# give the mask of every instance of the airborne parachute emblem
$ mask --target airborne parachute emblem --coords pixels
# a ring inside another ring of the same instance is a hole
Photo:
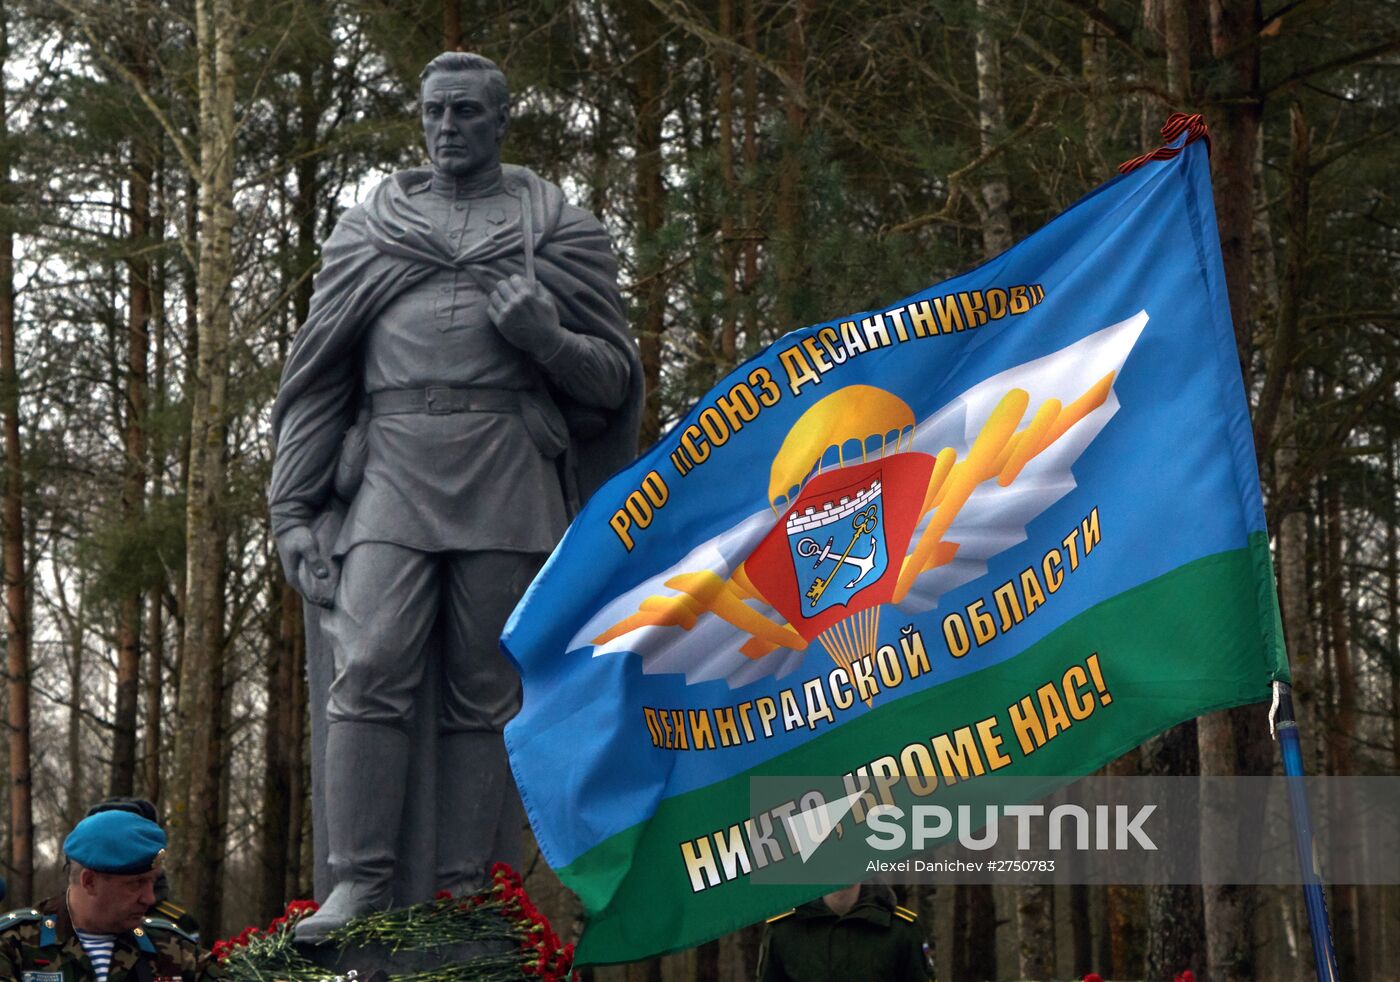
[[[909,451],[914,425],[914,414],[904,402],[881,388],[849,386],[816,403],[795,425],[772,463],[769,498],[779,522],[743,564],[744,572],[758,592],[806,642],[815,639],[843,668],[874,652],[880,606],[892,599],[900,567],[889,558],[905,556],[934,465],[933,456]]]

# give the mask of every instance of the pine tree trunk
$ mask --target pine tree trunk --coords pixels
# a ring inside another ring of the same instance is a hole
[[[1112,977],[1113,951],[1113,938],[1111,921],[1112,899],[1109,887],[1095,887],[1091,893],[1094,915],[1094,922],[1098,927],[1094,940],[1094,966],[1105,976]]]
[[[1088,886],[1084,884],[1070,884],[1068,888],[1071,943],[1071,975],[1075,978],[1081,978],[1093,969],[1092,925],[1091,918],[1091,894]]]
[[[1355,679],[1350,650],[1351,632],[1347,614],[1346,569],[1343,558],[1346,553],[1340,496],[1336,486],[1329,483],[1324,492],[1327,553],[1324,586],[1325,607],[1329,628],[1330,654],[1334,668],[1335,690],[1335,717],[1327,732],[1329,773],[1348,777],[1356,773],[1352,741],[1356,733]],[[1357,889],[1354,885],[1338,884],[1332,886],[1333,931],[1339,977],[1346,979],[1358,978],[1358,926]]]
[[[1228,89],[1228,98],[1219,105],[1212,120],[1214,194],[1229,300],[1234,322],[1236,344],[1246,392],[1250,391],[1252,349],[1250,282],[1252,263],[1254,157],[1263,100],[1260,84],[1258,38],[1260,17],[1257,0],[1210,0],[1211,48]],[[1238,885],[1216,885],[1203,888],[1209,977],[1220,982],[1246,982],[1254,977],[1254,944],[1250,901],[1257,891]],[[1202,776],[1220,777],[1241,774],[1241,762],[1256,758],[1256,731],[1247,715],[1261,711],[1255,706],[1203,716],[1198,724],[1198,746]],[[1238,824],[1240,816],[1219,814],[1208,799],[1204,805],[1203,822]],[[1215,854],[1209,841],[1201,854],[1203,865],[1222,865],[1226,858]],[[1230,848],[1222,840],[1213,848]]]
[[[143,795],[158,806],[162,793],[161,769],[162,763],[162,738],[164,662],[165,645],[161,587],[155,587],[150,592],[147,602],[147,632],[148,644],[145,689],[144,724]]]
[[[658,957],[630,963],[626,965],[622,975],[626,982],[663,982],[662,967],[662,959]]]
[[[635,50],[634,67],[636,168],[635,199],[638,227],[640,316],[638,323],[639,352],[645,381],[646,393],[641,425],[640,446],[649,447],[661,434],[661,365],[666,296],[666,281],[660,235],[666,212],[663,149],[665,63],[661,35],[664,26],[655,8],[646,0],[631,0],[628,6]]]
[[[720,332],[718,378],[722,376],[737,363],[738,285],[738,244],[736,233],[735,210],[738,205],[738,186],[734,156],[734,76],[732,54],[722,49],[715,53],[717,76],[717,106],[719,137],[719,153],[723,186],[721,206],[721,260],[723,283],[723,303]],[[733,0],[719,0],[719,33],[726,39],[732,39],[734,34]]]
[[[1214,196],[1230,306],[1234,318],[1236,341],[1246,392],[1250,391],[1252,350],[1250,292],[1252,253],[1255,147],[1263,108],[1258,41],[1261,26],[1258,0],[1210,0],[1211,44],[1217,70],[1228,87],[1228,97],[1216,108],[1212,124],[1212,167]]]
[[[197,330],[197,352],[192,383],[191,433],[187,482],[184,651],[181,668],[178,726],[175,738],[175,785],[182,799],[174,814],[175,878],[190,895],[195,916],[213,933],[219,928],[222,887],[221,783],[224,682],[223,589],[225,564],[223,522],[229,338],[231,326],[230,289],[232,276],[234,93],[234,20],[231,0],[202,0],[196,5],[200,144]]]
[[[746,180],[743,205],[743,224],[745,232],[742,284],[744,333],[751,345],[759,340],[758,308],[759,264],[759,200],[755,178],[758,167],[757,129],[758,125],[758,71],[755,58],[757,54],[757,0],[744,0],[744,46],[755,55],[746,60],[743,81],[743,163]]]
[[[213,656],[211,666],[212,692],[206,770],[200,781],[211,790],[214,806],[205,818],[200,838],[207,848],[202,860],[202,874],[194,902],[203,915],[200,922],[210,924],[210,929],[222,934],[223,898],[225,854],[224,845],[230,806],[230,752],[228,737],[231,731],[231,704],[226,676],[228,645],[221,637],[221,643],[210,649]],[[229,538],[226,530],[222,530],[214,545],[214,554],[221,559],[214,568],[212,590],[215,606],[211,620],[221,626],[227,622],[228,582],[230,578]]]
[[[143,784],[145,798],[159,805],[162,791],[165,643],[164,622],[165,582],[156,582],[149,587],[146,604],[147,661],[144,700],[144,735]],[[165,266],[159,260],[152,269],[152,291],[151,331],[153,342],[154,374],[148,395],[153,413],[159,414],[165,407],[167,364],[166,340],[168,323],[165,311]],[[166,458],[164,442],[158,428],[150,435],[148,465],[151,498],[158,501],[164,493],[163,475]],[[164,162],[158,146],[156,158],[156,212],[152,224],[152,237],[157,242],[163,240],[165,205]]]
[[[1308,480],[1302,469],[1297,435],[1293,431],[1301,380],[1293,359],[1300,333],[1300,319],[1309,262],[1309,217],[1310,155],[1308,126],[1296,106],[1292,113],[1284,259],[1278,298],[1278,326],[1268,359],[1268,371],[1255,420],[1256,444],[1272,456],[1274,480],[1270,503],[1277,530],[1275,553],[1277,561],[1280,609],[1292,677],[1293,696],[1305,761],[1314,762],[1323,736],[1317,698],[1317,656],[1309,602],[1307,549],[1308,529]]]
[[[1386,548],[1385,557],[1386,583],[1386,638],[1385,647],[1390,677],[1388,697],[1390,705],[1390,775],[1400,774],[1400,537],[1395,520],[1386,522]],[[1366,948],[1374,965],[1397,965],[1397,941],[1400,937],[1400,887],[1390,885],[1369,888],[1369,905],[1375,917],[1376,928],[1372,943]],[[1396,441],[1391,436],[1386,446],[1386,472],[1392,488],[1400,486],[1400,470],[1397,466]],[[1378,758],[1385,769],[1385,758]]]
[[[1400,537],[1397,533],[1397,522],[1391,521],[1386,526],[1387,598],[1387,642],[1390,666],[1390,696],[1391,774],[1400,774]],[[1387,470],[1393,487],[1400,487],[1400,456],[1397,452],[1396,440],[1392,438],[1388,446]],[[1400,894],[1400,891],[1392,890],[1392,894]]]
[[[1192,885],[1157,883],[1146,886],[1147,932],[1146,977],[1150,979],[1171,979],[1187,968],[1198,974],[1203,971],[1204,927],[1201,888]],[[1199,771],[1196,721],[1187,721],[1147,741],[1140,751],[1143,773],[1148,776],[1170,777],[1192,775]]]
[[[1400,536],[1397,532],[1397,521],[1389,521],[1386,526],[1386,565],[1387,649],[1389,657],[1390,753],[1390,774],[1400,774]],[[1400,888],[1392,885],[1385,889],[1379,907],[1383,935],[1377,947],[1377,957],[1385,963],[1396,964],[1400,953]],[[1400,487],[1400,455],[1397,451],[1396,439],[1392,436],[1387,447],[1387,470],[1392,488]]]
[[[953,982],[964,982],[997,978],[996,926],[995,901],[989,884],[957,884],[953,890],[953,946],[951,971]]]
[[[1105,923],[1105,944],[1101,946],[1100,971],[1107,977],[1122,979],[1141,975],[1144,956],[1142,929],[1146,921],[1144,888],[1136,885],[1116,884],[1104,888]],[[1119,757],[1106,766],[1103,773],[1110,777],[1136,777],[1142,774],[1141,762],[1138,754],[1129,753]]]
[[[82,731],[85,657],[84,652],[85,625],[82,583],[79,587],[76,610],[69,599],[65,579],[56,576],[54,585],[66,637],[69,700],[67,718],[67,798],[63,818],[64,828],[72,828],[84,815],[87,805],[85,790],[85,774]]]
[[[288,652],[290,663],[287,670],[289,685],[288,701],[290,709],[287,731],[288,807],[285,868],[283,890],[284,898],[301,897],[303,842],[306,830],[309,777],[307,756],[308,694],[306,687],[305,635],[300,597],[288,586],[284,599],[284,634],[289,640]]]
[[[182,262],[183,319],[182,352],[186,369],[181,378],[181,396],[186,405],[193,405],[196,373],[190,366],[197,367],[199,355],[199,299],[200,291],[199,268],[197,261]],[[181,689],[185,675],[187,633],[186,629],[189,595],[186,571],[188,552],[186,564],[179,566],[173,587],[174,601],[172,612],[175,624],[172,633],[175,646],[171,677],[177,720],[181,711]],[[184,202],[185,222],[183,231],[186,242],[197,242],[199,234],[199,181],[192,175],[185,181]],[[191,429],[182,426],[177,443],[176,456],[177,463],[176,486],[187,492],[190,485],[191,452],[193,444]],[[186,806],[188,785],[181,785],[180,797],[174,805],[181,810]],[[172,745],[172,759],[176,753]]]
[[[1017,891],[1018,962],[1020,977],[1027,979],[1052,979],[1056,974],[1056,949],[1054,929],[1054,893],[1051,884],[1021,885]]]
[[[1001,10],[996,0],[977,0],[978,17],[975,35],[975,48],[980,144],[983,154],[1000,143],[1006,134],[999,41],[994,30]],[[1022,942],[1019,953],[1022,973],[1043,977],[1053,966],[1054,954],[1051,888],[1036,886],[1023,888],[1017,908],[1017,922]],[[1013,243],[1010,215],[1010,190],[1005,164],[999,157],[984,165],[981,171],[982,232],[984,256],[991,257],[1009,249]],[[958,888],[965,893],[969,919],[965,943],[969,945],[967,969],[975,975],[990,969],[987,979],[995,976],[995,902],[990,884],[971,884]]]
[[[125,472],[121,498],[122,519],[132,527],[139,525],[144,507],[147,454],[146,427],[149,333],[152,307],[151,266],[145,252],[151,232],[151,186],[154,164],[151,142],[138,133],[133,138],[133,159],[129,185],[128,282],[127,379],[124,412]],[[136,773],[137,722],[141,684],[141,635],[143,594],[137,583],[119,601],[117,632],[117,668],[110,795],[133,795]],[[138,63],[136,75],[144,81],[146,73]]]
[[[806,82],[807,44],[807,27],[815,8],[814,0],[795,0],[790,17],[785,26],[784,87],[785,124],[779,168],[774,224],[777,273],[776,319],[781,332],[799,328],[804,306],[798,294],[805,279],[805,245],[802,234],[802,153],[807,130],[807,111],[802,100]]]
[[[462,28],[462,19],[461,0],[443,0],[443,29],[442,48],[443,52],[463,51],[464,40]]]
[[[1166,74],[1167,88],[1173,105],[1169,107],[1171,111],[1186,111],[1191,104],[1191,70],[1189,18],[1188,4],[1183,0],[1167,0],[1163,5],[1163,36],[1166,59]]]
[[[302,789],[300,780],[304,693],[298,679],[304,670],[301,598],[284,580],[276,563],[270,563],[273,610],[277,613],[276,635],[270,647],[267,686],[267,730],[265,738],[262,813],[258,844],[262,870],[260,907],[265,920],[279,914],[298,883],[302,813],[298,803]]]
[[[1246,888],[1236,884],[1208,884],[1202,888],[1210,978],[1242,982],[1253,978],[1250,916],[1246,903]],[[1202,776],[1223,777],[1238,774],[1236,733],[1230,711],[1222,711],[1198,719],[1198,745]],[[1206,828],[1237,828],[1238,816],[1227,811],[1221,811],[1219,803],[1207,795],[1202,797],[1203,823]],[[1225,844],[1225,836],[1207,838],[1202,844],[1201,861],[1205,868],[1222,865],[1228,860],[1217,850],[1233,848]]]
[[[1109,107],[1106,90],[1109,75],[1108,56],[1108,40],[1101,26],[1091,17],[1085,16],[1083,23],[1083,31],[1080,43],[1082,75],[1087,91],[1084,106],[1085,148],[1088,159],[1086,163],[1092,166],[1094,173],[1107,175],[1109,168],[1104,156],[1104,148],[1108,142],[1105,131],[1105,116]],[[1148,19],[1148,8],[1153,0],[1144,0],[1144,24]],[[1101,8],[1103,0],[1096,0]]]
[[[980,145],[984,155],[1005,139],[1006,129],[999,42],[994,31],[999,10],[996,0],[977,0],[978,20],[975,35],[975,56],[977,83]],[[989,258],[1009,249],[1013,243],[1010,219],[1010,193],[1006,167],[1002,158],[994,158],[980,169],[983,176],[980,192],[983,206],[982,227],[984,255]]]
[[[293,763],[290,754],[294,749],[291,739],[292,709],[290,702],[294,664],[292,631],[300,627],[300,620],[292,613],[299,605],[297,596],[285,581],[276,561],[268,564],[270,607],[278,615],[270,631],[266,684],[267,705],[263,751],[263,787],[258,845],[260,864],[260,919],[268,920],[280,913],[286,900],[288,845]]]
[[[34,827],[33,822],[30,703],[31,644],[24,516],[24,467],[20,418],[19,381],[15,341],[14,238],[11,220],[0,223],[0,414],[3,418],[4,459],[5,465],[3,502],[0,506],[0,547],[2,551],[5,592],[8,687],[10,825],[9,902],[29,903],[34,897]],[[0,205],[12,214],[15,203],[7,145],[9,139],[7,98],[0,85],[0,184]],[[9,60],[8,9],[0,0],[0,74]]]

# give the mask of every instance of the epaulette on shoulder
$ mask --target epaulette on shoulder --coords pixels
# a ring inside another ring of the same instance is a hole
[[[186,909],[167,899],[160,901],[151,908],[159,917],[176,923],[183,915],[187,913]]]
[[[767,918],[766,923],[771,924],[782,920],[790,916],[795,912],[795,908],[769,918]]]
[[[36,908],[21,908],[9,912],[0,917],[0,932],[26,923],[34,923],[40,921],[43,916]]]
[[[912,923],[916,921],[918,915],[913,911],[897,905],[894,909],[894,914],[904,920]]]
[[[193,944],[198,944],[198,939],[189,934],[172,921],[156,917],[145,917],[143,921],[143,927],[149,930],[165,931],[176,935]]]

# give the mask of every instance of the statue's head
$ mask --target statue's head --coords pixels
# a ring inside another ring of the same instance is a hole
[[[437,170],[458,177],[470,175],[499,162],[501,142],[508,124],[509,113],[507,84],[503,74],[494,62],[478,54],[450,52],[439,55],[427,64],[420,76],[422,121],[429,156]]]

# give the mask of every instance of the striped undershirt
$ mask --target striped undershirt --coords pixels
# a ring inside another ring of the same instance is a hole
[[[87,956],[93,967],[97,982],[106,982],[110,968],[114,947],[115,935],[90,933],[74,929]]]

